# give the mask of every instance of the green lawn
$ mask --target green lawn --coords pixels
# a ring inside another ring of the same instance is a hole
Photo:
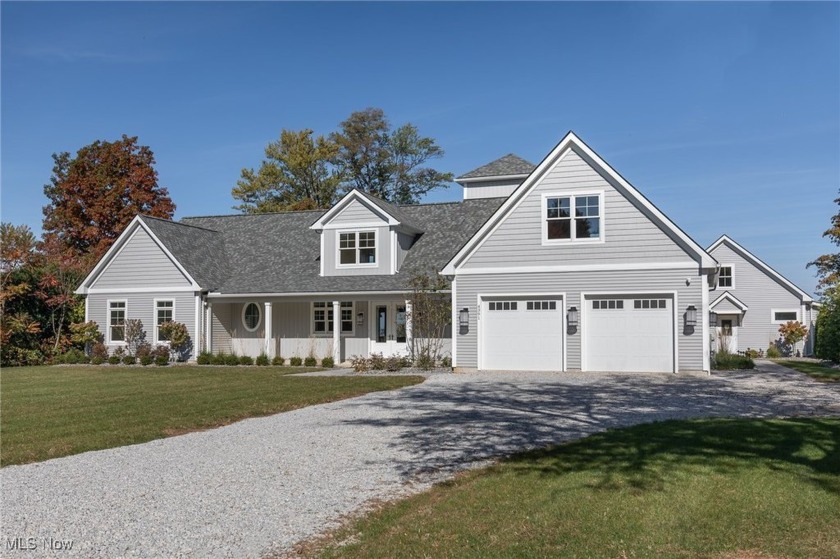
[[[613,431],[547,450],[520,455],[492,467],[458,476],[455,480],[418,495],[383,507],[324,538],[302,545],[298,551],[307,556],[365,558],[435,557],[516,558],[521,557],[598,558],[651,557],[744,559],[840,557],[840,418],[824,419],[674,421]]]
[[[840,369],[836,369],[831,367],[825,366],[819,363],[813,362],[794,360],[774,360],[775,363],[798,371],[806,374],[817,380],[824,382],[840,382]]]
[[[185,366],[158,368],[91,366],[5,368],[0,373],[0,465],[26,463],[93,450],[143,442],[189,431],[223,425],[245,418],[270,414],[360,395],[368,392],[393,389],[422,382],[423,377],[301,377],[285,376],[290,372],[301,372],[307,369],[282,367],[213,367]]]

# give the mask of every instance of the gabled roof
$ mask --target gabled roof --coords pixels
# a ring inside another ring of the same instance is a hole
[[[535,187],[543,177],[567,151],[573,149],[592,166],[599,169],[615,188],[627,198],[638,203],[651,220],[656,223],[676,242],[688,252],[694,254],[701,267],[705,270],[717,270],[717,264],[715,259],[644,196],[595,152],[570,130],[564,137],[504,202],[496,212],[455,256],[447,264],[441,272],[446,275],[454,275],[458,266],[465,261],[480,244],[495,228]]]
[[[316,230],[322,230],[329,222],[333,218],[337,215],[354,200],[358,201],[369,208],[376,213],[380,214],[390,226],[399,226],[403,229],[407,229],[416,232],[421,232],[423,231],[411,223],[411,220],[403,210],[398,206],[385,201],[371,194],[362,191],[358,189],[354,189],[349,192],[331,208],[318,218],[309,228]]]
[[[725,301],[729,302],[737,308],[743,313],[748,310],[748,306],[742,302],[733,295],[727,291],[723,293],[713,301],[710,305],[710,309],[714,309],[718,305]]]
[[[804,302],[812,302],[813,298],[806,292],[795,285],[771,267],[728,236],[724,234],[708,247],[707,251],[710,253],[723,244],[727,246],[781,285],[800,298]]]
[[[536,166],[528,161],[512,153],[511,153],[460,176],[455,179],[457,182],[461,182],[465,179],[476,179],[480,178],[485,179],[491,177],[515,177],[520,176],[523,178],[532,172]]]
[[[194,289],[198,290],[202,287],[192,274],[172,252],[167,245],[163,242],[150,224],[154,222],[162,222],[177,225],[173,222],[151,218],[147,216],[137,215],[132,220],[82,282],[76,290],[76,294],[86,294],[90,286],[103,271],[107,265],[121,250],[139,227],[146,231],[152,239],[183,274],[192,285]],[[157,227],[159,232],[164,229]]]
[[[216,292],[223,294],[273,294],[340,293],[398,291],[403,292],[409,289],[408,280],[416,273],[436,273],[469,239],[501,204],[501,199],[478,199],[449,203],[396,206],[402,218],[424,232],[417,235],[398,273],[394,275],[320,276],[320,234],[310,226],[329,213],[322,211],[303,211],[268,214],[216,216],[184,218],[180,223],[217,232],[222,236],[228,271]]]

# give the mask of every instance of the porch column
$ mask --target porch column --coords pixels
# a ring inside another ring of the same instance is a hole
[[[205,346],[204,350],[209,353],[212,353],[212,316],[213,318],[212,304],[210,301],[206,301],[205,336]]]
[[[412,302],[409,300],[405,300],[405,329],[406,343],[409,351],[409,355],[414,355],[413,347],[412,326]]]
[[[341,321],[341,306],[340,301],[332,301],[333,327],[333,349],[332,353],[335,364],[337,365],[341,362],[340,355],[340,343]]]
[[[272,315],[272,302],[264,302],[265,310],[264,314],[265,320],[265,353],[270,358],[274,358],[274,345],[272,342],[272,326],[273,322]]]

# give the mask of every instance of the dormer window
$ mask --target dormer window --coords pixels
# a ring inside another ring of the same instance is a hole
[[[339,256],[339,265],[343,266],[376,265],[376,231],[354,231],[352,232],[339,232],[339,244],[338,248]]]

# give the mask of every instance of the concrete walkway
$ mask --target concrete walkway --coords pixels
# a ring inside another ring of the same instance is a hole
[[[672,418],[709,417],[840,416],[840,385],[821,384],[776,364],[761,362],[759,370],[700,377],[671,375],[511,373],[434,375],[421,385],[244,421],[218,429],[0,470],[2,485],[2,555],[6,557],[255,557],[289,548],[294,543],[332,527],[339,518],[373,498],[390,498],[419,490],[458,471],[514,451],[565,441],[610,428]],[[34,538],[35,550],[18,553],[9,549],[15,538]],[[59,554],[46,548],[49,540],[72,540],[73,550]]]

